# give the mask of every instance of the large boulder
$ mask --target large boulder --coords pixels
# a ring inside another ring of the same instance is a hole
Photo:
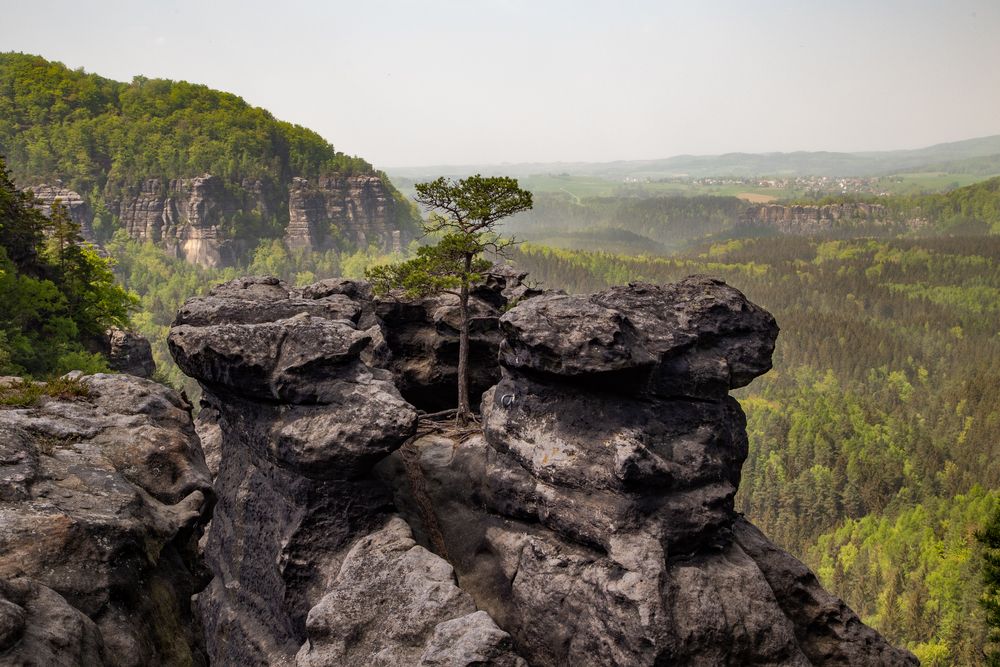
[[[109,366],[112,370],[149,379],[154,375],[156,368],[150,341],[137,332],[126,330],[117,327],[113,327],[106,332],[106,340],[105,350]]]
[[[36,664],[105,664],[93,657],[102,649],[107,665],[206,664],[206,660],[189,599],[207,583],[196,545],[210,514],[213,497],[210,478],[193,427],[189,404],[173,390],[130,375],[99,375],[75,377],[76,388],[62,396],[45,396],[29,407],[0,409],[0,507],[0,580],[11,580],[0,592],[8,603],[22,607],[23,630],[0,641],[10,644],[15,655],[38,655]],[[58,658],[47,662],[48,651],[57,651]]]

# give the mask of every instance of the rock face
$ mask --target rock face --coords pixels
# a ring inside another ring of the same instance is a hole
[[[514,639],[515,648],[532,665],[745,665],[912,665],[916,658],[889,645],[837,599],[824,592],[806,567],[774,546],[733,511],[733,500],[747,448],[744,415],[728,392],[768,370],[778,329],[772,317],[722,282],[693,277],[672,286],[629,285],[590,296],[544,295],[520,304],[501,317],[503,379],[483,397],[483,435],[457,440],[432,435],[415,440],[379,467],[397,491],[397,502],[419,537],[454,566],[461,587]]]
[[[433,665],[490,665],[496,667],[527,667],[527,663],[513,653],[511,636],[498,628],[488,614],[476,610],[473,600],[456,585],[452,568],[447,562],[415,543],[405,522],[395,517],[383,528],[359,540],[346,556],[336,577],[319,603],[310,610],[307,622],[309,638],[297,655],[296,664],[302,667],[326,667],[332,665],[408,665],[429,667]]]
[[[70,218],[81,227],[81,234],[86,241],[93,241],[93,223],[94,215],[89,205],[77,192],[68,189],[59,184],[53,185],[41,184],[28,187],[38,201],[38,207],[46,216],[50,216],[53,203],[57,200],[67,208]]]
[[[337,241],[344,240],[363,248],[371,244],[393,251],[400,251],[402,242],[401,231],[394,226],[395,204],[381,177],[374,175],[324,177],[313,183],[303,178],[294,178],[289,189],[288,198],[289,221],[285,236],[287,246],[296,249],[322,250],[330,247]]]
[[[859,226],[881,225],[886,226],[894,224],[887,210],[882,204],[850,203],[822,205],[790,205],[768,204],[748,207],[740,223],[744,225],[759,225],[773,228],[782,233],[788,234],[807,235],[821,233],[841,227],[851,228]]]
[[[116,371],[145,378],[151,378],[156,370],[150,342],[143,336],[136,332],[113,327],[107,331],[107,343],[104,351],[107,357],[110,368]]]
[[[432,412],[455,406],[456,398],[460,313],[457,296],[440,295],[418,299],[398,299],[390,296],[377,299],[374,306],[376,314],[382,322],[387,343],[392,355],[388,365],[404,398],[419,408]],[[499,263],[490,270],[484,284],[473,290],[470,296],[470,394],[476,404],[479,397],[500,379],[500,370],[497,360],[501,339],[499,321],[504,309],[516,302],[536,296],[541,293],[525,284],[526,274]]]
[[[386,251],[397,251],[411,239],[409,226],[411,215],[394,196],[391,187],[378,175],[330,175],[312,182],[294,177],[287,186],[259,180],[246,180],[241,183],[229,183],[219,176],[205,174],[197,177],[168,180],[147,179],[130,191],[106,193],[109,208],[133,240],[156,243],[173,256],[208,267],[231,266],[240,254],[252,247],[260,230],[245,231],[247,226],[275,221],[285,227],[284,241],[290,249],[324,250],[344,243],[364,248],[374,244]],[[93,210],[79,194],[60,185],[41,185],[28,186],[39,201],[39,207],[48,215],[54,200],[58,199],[67,206],[72,219],[80,224],[85,240],[93,241]],[[245,238],[231,238],[232,228],[243,231]]]
[[[44,398],[34,407],[0,409],[0,527],[0,664],[92,665],[207,664],[190,603],[191,596],[207,583],[197,552],[197,542],[214,500],[211,483],[192,424],[189,405],[175,392],[155,383],[127,375],[93,375],[79,380],[90,395],[74,399]]]
[[[372,365],[383,355],[380,329],[365,299],[365,285],[329,280],[297,291],[272,278],[248,278],[216,287],[207,297],[190,300],[180,312],[168,338],[171,351],[181,368],[201,382],[209,403],[219,411],[221,457],[216,485],[219,497],[206,549],[206,561],[216,577],[199,598],[210,656],[217,664],[290,664],[306,638],[306,619],[340,569],[356,540],[385,526],[392,508],[390,493],[368,473],[375,463],[399,446],[416,429],[416,411],[399,396],[389,372]]]
[[[151,179],[144,182],[136,195],[123,198],[119,205],[119,219],[131,238],[141,242],[151,242],[162,246],[175,256],[204,266],[216,267],[233,262],[232,249],[221,229],[223,222],[237,211],[239,205],[228,192],[221,178],[206,174],[200,177],[162,182],[158,179]]]

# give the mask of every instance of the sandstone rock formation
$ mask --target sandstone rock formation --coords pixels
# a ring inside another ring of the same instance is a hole
[[[287,186],[264,180],[246,180],[234,185],[215,175],[205,174],[197,177],[168,180],[147,179],[129,191],[105,193],[109,208],[133,240],[158,244],[173,256],[208,267],[232,265],[240,254],[251,248],[261,230],[246,231],[246,226],[276,220],[285,225],[284,241],[290,249],[326,250],[338,244],[365,248],[373,244],[387,251],[399,251],[410,238],[406,222],[408,214],[394,196],[391,187],[378,175],[330,175],[311,181],[294,177]],[[93,211],[83,197],[59,184],[51,185],[41,184],[28,187],[39,201],[39,208],[48,215],[54,200],[59,199],[68,209],[73,220],[80,224],[85,240],[93,241]],[[233,228],[243,235],[233,238]]]
[[[216,267],[233,262],[232,249],[221,229],[223,222],[237,211],[238,204],[228,192],[221,178],[206,174],[200,177],[162,182],[158,179],[151,179],[144,182],[136,195],[124,197],[119,204],[118,213],[119,219],[131,238],[141,242],[150,242],[161,245],[173,255],[204,266]]]
[[[207,664],[190,603],[191,596],[208,582],[195,547],[214,500],[210,480],[191,421],[189,405],[175,392],[155,383],[127,375],[93,375],[79,380],[89,395],[73,399],[45,398],[30,408],[0,408],[0,553],[0,664],[91,665]]]
[[[454,566],[461,587],[513,638],[517,651],[532,665],[708,665],[917,664],[913,656],[890,646],[838,600],[823,591],[803,564],[777,549],[733,511],[733,500],[747,448],[744,416],[728,389],[744,385],[769,368],[777,328],[771,316],[719,281],[694,278],[671,286],[629,285],[591,296],[546,295],[515,307],[501,318],[503,379],[483,398],[483,434],[459,441],[432,435],[415,440],[380,466],[415,532]]]
[[[107,339],[103,351],[108,360],[109,367],[116,371],[145,378],[151,378],[156,370],[150,342],[143,336],[136,332],[113,327],[106,332]]]
[[[68,189],[58,183],[54,185],[44,184],[34,185],[24,189],[31,191],[38,201],[38,207],[46,216],[50,216],[52,206],[57,199],[66,208],[70,217],[81,229],[81,234],[86,241],[93,241],[93,223],[94,215],[92,210],[85,200],[76,192]]]
[[[401,231],[394,226],[395,203],[381,177],[374,175],[324,177],[313,183],[303,178],[294,178],[289,189],[288,198],[289,221],[285,236],[286,243],[290,248],[320,250],[331,247],[335,242],[344,240],[363,248],[373,243],[387,250],[400,251],[402,242]]]
[[[389,355],[367,284],[331,279],[296,290],[273,278],[248,278],[230,282],[186,303],[170,332],[169,345],[181,368],[201,381],[209,414],[200,428],[219,444],[218,500],[206,548],[206,561],[216,577],[199,598],[209,655],[220,664],[379,665],[487,665],[513,667],[525,664],[512,651],[512,640],[456,586],[451,565],[414,542],[404,521],[393,517],[392,492],[371,474],[372,467],[415,433],[417,411],[401,398],[385,365]]]
[[[384,526],[391,510],[391,495],[368,474],[372,466],[414,433],[417,412],[399,396],[389,372],[364,362],[379,357],[379,328],[365,304],[350,297],[355,284],[330,281],[294,291],[273,277],[236,280],[212,290],[208,297],[190,300],[179,314],[168,338],[172,353],[184,372],[198,378],[227,428],[221,430],[221,458],[216,486],[219,497],[205,555],[216,579],[199,598],[210,656],[221,664],[290,664],[306,637],[306,616],[322,597],[356,540]]]
[[[808,235],[826,232],[841,228],[850,229],[862,226],[891,226],[897,223],[890,216],[884,205],[861,202],[822,205],[793,205],[765,204],[748,207],[740,222],[743,226],[762,226],[772,228],[784,234]],[[925,226],[927,220],[909,220],[904,225],[910,228]]]

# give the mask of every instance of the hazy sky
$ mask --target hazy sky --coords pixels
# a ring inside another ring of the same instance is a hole
[[[359,154],[380,167],[461,163],[635,159],[735,151],[872,150],[903,148],[1000,133],[1000,0],[880,0],[668,1],[424,0],[278,1],[156,0],[103,1],[0,0],[0,48],[37,54],[123,81],[138,75],[183,79],[230,91],[284,119],[313,128],[344,152]]]

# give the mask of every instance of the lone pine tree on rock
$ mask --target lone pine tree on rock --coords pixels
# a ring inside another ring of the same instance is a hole
[[[532,194],[519,187],[516,179],[505,177],[484,177],[478,174],[456,181],[441,177],[433,181],[416,185],[416,200],[431,214],[422,226],[425,234],[442,234],[438,244],[419,248],[415,258],[399,264],[375,266],[367,271],[367,275],[377,293],[384,294],[394,289],[401,289],[410,297],[446,293],[458,296],[460,307],[457,422],[461,426],[467,425],[472,417],[468,386],[469,342],[469,294],[471,286],[482,280],[491,263],[482,257],[487,250],[499,254],[516,241],[501,238],[495,229],[500,220],[532,207]]]

